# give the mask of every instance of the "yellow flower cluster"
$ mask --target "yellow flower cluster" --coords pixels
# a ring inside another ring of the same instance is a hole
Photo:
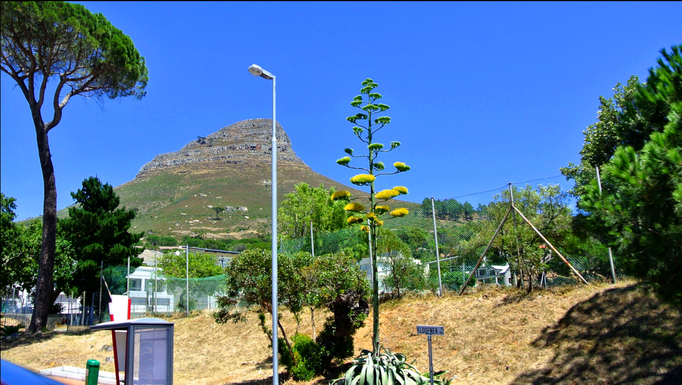
[[[375,181],[376,177],[370,174],[360,174],[351,178],[351,183],[358,185],[366,185],[370,183]]]
[[[339,191],[332,194],[330,199],[332,200],[330,201],[342,200],[346,200],[350,198],[352,194],[350,192],[346,191]]]
[[[408,209],[404,208],[399,208],[390,212],[389,214],[394,217],[402,217],[408,215],[409,211]]]
[[[340,165],[347,165],[351,160],[351,158],[349,157],[344,157],[339,159],[335,162]]]
[[[405,195],[408,194],[408,189],[406,187],[400,186],[395,186],[397,187],[393,187],[393,191],[394,190],[398,191],[401,195]]]
[[[359,217],[352,216],[348,218],[347,219],[347,223],[353,225],[351,224],[360,223],[364,222],[364,219]]]
[[[376,206],[375,207],[375,211],[380,214],[386,213],[386,212],[390,211],[390,207],[386,205],[378,205]]]
[[[357,203],[348,203],[344,208],[345,211],[349,211],[358,212],[362,211],[366,208],[361,204]]]
[[[400,195],[400,193],[393,189],[389,189],[391,190],[383,190],[377,193],[375,196],[377,199],[388,200]]]
[[[402,172],[410,170],[410,166],[409,166],[402,162],[395,162],[394,165],[398,171]]]

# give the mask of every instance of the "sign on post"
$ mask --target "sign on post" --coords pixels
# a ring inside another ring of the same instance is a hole
[[[442,326],[433,326],[417,325],[417,334],[428,335],[444,335],[444,327]]]
[[[417,334],[428,335],[429,364],[430,380],[430,384],[432,385],[434,384],[433,373],[432,346],[431,335],[444,335],[444,326],[435,326],[417,325]]]

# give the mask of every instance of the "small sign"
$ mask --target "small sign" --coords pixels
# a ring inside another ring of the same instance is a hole
[[[442,326],[433,326],[417,325],[417,332],[418,334],[429,335],[444,335],[444,327]]]

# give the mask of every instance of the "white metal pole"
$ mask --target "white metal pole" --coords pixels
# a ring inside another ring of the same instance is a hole
[[[157,295],[158,285],[157,287],[158,279],[158,255],[155,255],[155,259],[154,280],[154,297],[153,314],[154,314],[158,311],[157,306]]]
[[[435,208],[434,198],[431,196],[432,210],[433,224],[434,230],[435,244],[437,264],[438,273],[439,291],[439,296],[442,296],[443,291],[442,290],[441,270],[440,265],[439,251],[437,231],[436,221]]]
[[[277,149],[276,126],[276,78],[272,75],[273,87],[273,108],[272,131],[272,293],[273,323],[272,327],[273,335],[272,339],[273,353],[273,385],[279,385],[278,372],[278,331],[277,326],[278,322],[278,306],[277,253]]]
[[[130,278],[130,257],[128,257],[127,266],[127,282],[126,291],[129,298],[130,298],[130,291],[129,286]]]
[[[277,303],[278,299],[277,292],[277,199],[277,148],[276,125],[276,77],[256,64],[252,64],[248,69],[251,74],[255,76],[259,76],[272,81],[273,106],[272,129],[272,146],[271,150],[272,154],[272,252],[272,331],[273,367],[273,385],[279,385],[278,370],[278,327]]]
[[[612,276],[612,281],[614,285],[616,283],[616,279],[615,268],[612,255],[612,251],[611,247],[608,247],[609,259]],[[596,171],[599,189],[600,195],[600,197],[602,193],[602,189],[600,177],[600,171],[598,166],[596,166]]]
[[[189,317],[189,298],[188,271],[188,263],[189,247],[187,243],[186,248],[186,316]]]

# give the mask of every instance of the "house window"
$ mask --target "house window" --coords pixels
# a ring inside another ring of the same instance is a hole
[[[484,269],[479,269],[478,274],[478,275],[482,277],[482,276],[486,276],[487,274],[486,270]]]
[[[130,291],[141,291],[142,289],[142,284],[141,279],[130,279]]]

